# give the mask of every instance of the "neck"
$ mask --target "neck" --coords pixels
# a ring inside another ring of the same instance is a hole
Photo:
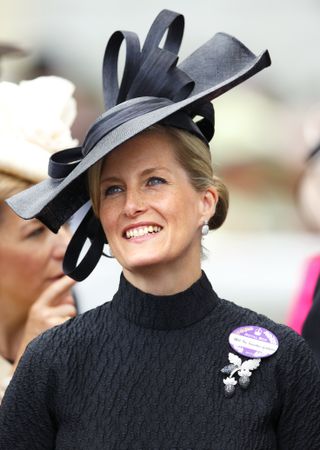
[[[6,359],[10,361],[15,361],[20,343],[23,335],[26,317],[18,316],[18,318],[14,309],[14,305],[9,305],[9,307],[6,307],[6,303],[1,297],[0,299],[0,355]]]
[[[183,291],[187,289],[201,277],[201,270],[200,257],[197,263],[190,264],[189,260],[186,264],[180,258],[175,265],[170,264],[170,268],[167,264],[153,266],[143,267],[137,270],[130,270],[123,267],[123,272],[126,279],[134,286],[144,292],[159,296],[172,295]]]

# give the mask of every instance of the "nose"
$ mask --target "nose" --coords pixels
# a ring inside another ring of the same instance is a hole
[[[59,231],[58,233],[53,236],[53,250],[52,254],[54,259],[61,260],[63,260],[66,249],[68,244],[70,240],[71,234],[69,229],[67,226],[63,226]]]
[[[124,214],[128,217],[135,217],[139,215],[145,211],[146,209],[146,205],[144,200],[143,195],[138,189],[127,189],[126,194],[124,209]]]

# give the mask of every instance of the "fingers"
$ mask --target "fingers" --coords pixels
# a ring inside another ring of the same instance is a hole
[[[74,298],[72,294],[72,292],[70,292],[65,295],[61,296],[61,302],[60,300],[59,304],[67,304],[74,305]]]
[[[61,303],[74,303],[73,298],[70,292],[71,287],[75,284],[75,280],[72,279],[64,275],[63,277],[53,282],[48,287],[41,295],[36,301],[37,305],[46,306],[54,306]]]
[[[50,328],[51,328],[55,326],[61,325],[73,317],[66,315],[61,317],[59,316],[50,318],[50,322],[51,322]]]
[[[51,313],[53,317],[58,317],[62,318],[68,316],[68,318],[70,318],[76,316],[77,312],[75,307],[74,305],[66,304],[62,304],[51,309]]]
[[[47,328],[50,328],[54,326],[59,325],[72,318],[76,316],[77,312],[75,307],[74,304],[63,303],[59,305],[54,307],[47,308],[47,313],[46,322]]]
[[[36,335],[55,325],[61,323],[62,318],[75,316],[77,312],[75,306],[74,299],[69,288],[75,284],[75,281],[66,276],[65,276],[60,279],[52,283],[40,296],[33,304],[30,309],[28,314],[28,318],[26,326],[29,335],[31,334]]]

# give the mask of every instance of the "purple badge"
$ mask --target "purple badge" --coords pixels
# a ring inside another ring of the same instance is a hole
[[[273,333],[266,329],[258,326],[249,325],[240,327],[231,332],[229,336],[229,342],[232,348],[238,353],[249,358],[263,358],[268,357],[276,352],[279,346],[278,338]]]

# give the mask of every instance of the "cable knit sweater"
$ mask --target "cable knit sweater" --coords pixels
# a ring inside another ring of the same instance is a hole
[[[29,345],[6,393],[0,411],[0,450],[36,450],[40,449],[87,450],[261,450],[278,449],[289,450],[320,450],[320,375],[312,355],[304,340],[289,329],[251,311],[219,298],[204,275],[185,292],[171,296],[159,297],[141,292],[121,277],[119,289],[111,301],[44,333]],[[261,326],[273,332],[279,338],[279,349],[275,354],[262,360],[259,368],[253,371],[249,387],[245,390],[238,385],[232,398],[225,398],[222,369],[228,362],[229,345],[227,336],[237,327],[248,324]]]

